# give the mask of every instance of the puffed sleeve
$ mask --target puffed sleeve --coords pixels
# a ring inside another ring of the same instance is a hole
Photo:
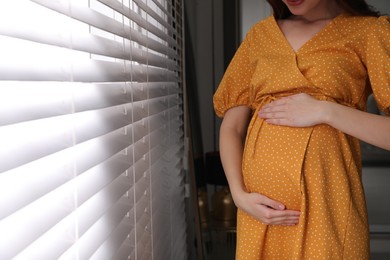
[[[367,51],[366,55],[367,59],[367,68],[370,82],[374,96],[379,108],[388,115],[390,115],[390,21],[389,17],[382,16],[375,20],[375,23],[368,34],[367,45]]]
[[[250,30],[236,52],[227,69],[213,97],[214,107],[215,112],[219,117],[223,117],[225,112],[229,109],[236,106],[243,105],[250,106],[251,99],[250,96],[250,83],[255,67],[250,57],[251,53],[251,45],[253,30]]]

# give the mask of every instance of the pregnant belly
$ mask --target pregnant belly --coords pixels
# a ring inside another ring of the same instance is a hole
[[[294,128],[271,125],[256,116],[252,121],[249,128],[244,152],[243,163],[243,175],[245,184],[249,192],[256,192],[281,202],[291,209],[299,209],[301,204],[301,172],[306,150],[313,128]]]

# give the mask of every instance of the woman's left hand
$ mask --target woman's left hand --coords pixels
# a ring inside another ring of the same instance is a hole
[[[325,115],[324,107],[322,105],[324,102],[316,99],[305,93],[301,93],[279,99],[268,104],[261,108],[258,114],[259,117],[264,119],[271,124],[295,127],[307,127],[323,123],[324,122],[323,118]]]

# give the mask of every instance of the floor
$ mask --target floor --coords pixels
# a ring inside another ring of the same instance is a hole
[[[371,237],[371,256],[372,260],[389,260],[390,258],[390,234],[388,235],[378,235],[372,234]]]
[[[363,183],[365,190],[371,235],[371,244],[372,260],[390,260],[390,188],[389,190],[390,182],[390,167],[365,167],[363,170]]]

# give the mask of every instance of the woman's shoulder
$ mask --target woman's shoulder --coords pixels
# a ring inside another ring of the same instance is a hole
[[[375,28],[382,27],[388,27],[390,23],[390,20],[388,16],[381,16],[377,17],[371,16],[356,16],[348,15],[344,14],[338,21],[338,26],[339,30],[345,30],[349,32],[356,32],[365,33]]]
[[[370,26],[369,28],[376,30],[388,30],[386,31],[390,32],[390,17],[388,16],[380,16],[378,17],[372,17],[369,22],[370,23],[369,26]]]
[[[275,19],[273,15],[270,15],[265,18],[259,21],[252,26],[251,30],[262,29],[263,27],[263,29],[270,26],[271,24],[275,22]]]
[[[384,34],[388,34],[390,29],[390,21],[388,16],[381,16],[377,17],[371,16],[354,16],[346,14],[342,14],[339,18],[335,24],[337,29],[337,33],[343,38],[357,46],[364,45],[367,40],[370,37],[377,34],[383,34],[383,32],[387,32]]]
[[[273,15],[271,15],[263,19],[252,25],[252,26],[248,31],[246,39],[247,38],[256,38],[267,35],[269,32],[274,30],[276,21]]]

